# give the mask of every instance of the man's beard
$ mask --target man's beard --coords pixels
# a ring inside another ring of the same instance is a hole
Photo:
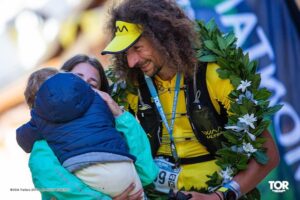
[[[153,77],[159,73],[163,67],[163,65],[157,65],[152,62],[152,61],[147,60],[142,63],[138,63],[135,67],[140,69],[142,66],[148,62],[151,62],[153,66],[153,67],[155,70],[153,74],[152,74],[148,76]],[[145,74],[145,72],[142,73]]]
[[[159,73],[161,71],[162,67],[161,64],[160,66],[156,66],[155,68],[156,70],[152,76],[150,77],[153,77]]]

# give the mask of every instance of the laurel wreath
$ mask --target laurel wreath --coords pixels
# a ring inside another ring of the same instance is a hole
[[[229,181],[240,171],[247,169],[248,161],[253,158],[260,164],[266,164],[269,159],[263,146],[266,139],[261,136],[262,132],[268,128],[271,122],[270,117],[282,107],[282,105],[269,106],[269,98],[272,93],[265,88],[260,88],[261,76],[256,72],[257,68],[257,61],[249,61],[249,55],[243,53],[242,49],[236,47],[236,38],[232,32],[224,35],[217,27],[213,19],[206,24],[197,20],[197,30],[203,46],[197,50],[197,57],[200,62],[213,62],[219,65],[218,73],[220,78],[225,79],[229,79],[234,88],[229,95],[230,105],[228,121],[222,134],[224,135],[228,142],[223,144],[223,147],[217,151],[217,159],[216,164],[222,169],[218,172],[215,172],[207,183],[209,186],[209,191],[213,191],[219,186]],[[258,190],[254,190],[243,197],[247,199],[259,199],[260,194]]]
[[[220,167],[220,171],[214,173],[208,176],[211,179],[207,182],[208,190],[201,188],[192,188],[192,190],[204,192],[211,192],[229,181],[240,171],[247,169],[248,161],[253,158],[260,164],[266,164],[269,159],[263,146],[266,139],[261,136],[262,132],[268,128],[271,122],[270,117],[282,107],[282,105],[269,106],[269,98],[272,93],[265,88],[260,88],[261,76],[256,72],[257,68],[257,61],[249,61],[249,55],[243,53],[242,49],[236,46],[236,38],[233,32],[224,35],[218,28],[212,19],[206,24],[201,21],[196,21],[196,28],[202,44],[201,48],[197,49],[197,59],[201,62],[209,62],[216,63],[220,67],[217,71],[221,79],[229,79],[234,88],[229,95],[230,105],[228,121],[222,134],[228,141],[223,143],[223,147],[216,152],[217,158],[216,164]],[[113,82],[111,94],[114,100],[123,106],[127,107],[126,97],[129,92],[136,93],[135,88],[127,84],[125,80],[121,80],[111,67],[106,72],[107,77]],[[240,199],[260,199],[260,192],[255,188]]]

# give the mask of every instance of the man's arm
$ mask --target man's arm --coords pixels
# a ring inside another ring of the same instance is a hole
[[[266,153],[269,159],[268,164],[264,165],[258,163],[253,159],[250,160],[247,169],[243,171],[241,171],[233,178],[240,186],[242,194],[244,194],[250,191],[254,188],[266,177],[269,172],[279,164],[280,160],[279,154],[276,146],[274,141],[272,137],[268,131],[264,131],[262,134],[263,137],[267,139],[268,140],[264,143],[264,147],[265,147],[267,151]]]
[[[248,164],[248,166],[246,170],[238,172],[232,179],[237,182],[240,186],[241,193],[244,194],[250,191],[256,187],[267,175],[270,171],[278,165],[280,159],[278,151],[274,141],[269,132],[266,129],[261,136],[267,139],[263,146],[267,151],[266,153],[269,159],[268,163],[265,165],[260,164],[255,161],[255,159],[251,159]],[[213,63],[209,63],[207,69],[207,74],[206,76],[207,80],[207,84],[210,97],[215,97],[212,100],[216,99],[222,103],[228,111],[230,105],[230,100],[227,98],[233,88],[229,81],[225,79],[221,79],[218,75],[217,70],[219,66]],[[201,200],[202,199],[212,200],[214,199],[218,200],[220,198],[215,194],[204,194],[192,192],[193,196],[192,200],[197,199]],[[214,102],[212,101],[215,107]],[[216,106],[216,110],[218,110]]]

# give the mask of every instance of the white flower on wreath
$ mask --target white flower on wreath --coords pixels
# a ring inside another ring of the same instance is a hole
[[[240,120],[236,123],[238,124],[234,126],[227,126],[223,127],[226,129],[230,129],[235,131],[238,132],[244,131],[245,132],[249,131],[249,126],[254,129],[255,127],[253,123],[257,121],[257,119],[258,118],[254,117],[254,114],[248,115],[250,114],[247,114],[242,117],[237,118]]]
[[[227,129],[230,129],[236,132],[240,132],[242,131],[247,132],[249,128],[247,127],[249,126],[244,123],[242,123],[238,122],[237,125],[231,126],[226,126],[223,128]]]
[[[249,115],[248,113],[242,117],[240,117],[238,118],[240,123],[244,123],[249,126],[253,129],[255,129],[255,127],[253,123],[257,121],[257,119],[254,115],[253,113]]]
[[[223,128],[228,129],[230,129],[236,132],[240,132],[242,131],[246,133],[250,138],[253,142],[256,138],[256,136],[249,132],[249,126],[254,129],[255,127],[253,123],[257,121],[257,118],[253,115],[255,114],[248,115],[250,114],[247,114],[242,117],[238,118],[240,120],[237,123],[237,125],[230,126],[226,126]]]
[[[250,91],[246,91],[245,95],[247,99],[248,99],[253,102],[253,103],[257,105],[258,101],[254,99],[254,97],[252,93]]]
[[[237,90],[242,90],[242,92],[246,92],[244,91],[248,88],[247,87],[251,86],[251,81],[244,80],[246,81],[241,80],[241,84],[237,87]]]
[[[242,147],[245,153],[247,153],[247,156],[250,157],[252,153],[253,153],[257,151],[257,149],[253,147],[254,146],[250,143],[244,143],[243,141],[243,146]]]
[[[240,94],[238,98],[237,100],[236,98],[236,102],[241,105],[242,103],[242,99],[245,98],[249,100],[255,104],[256,106],[258,103],[258,101],[254,99],[253,95],[250,91],[246,91],[245,96],[244,94]]]
[[[252,141],[255,141],[256,137],[255,135],[251,133],[247,130],[248,131],[245,131]]]
[[[231,167],[226,167],[226,168],[225,170],[221,170],[219,173],[219,174],[223,179],[223,183],[229,182],[233,177],[232,178],[233,174],[233,171]]]

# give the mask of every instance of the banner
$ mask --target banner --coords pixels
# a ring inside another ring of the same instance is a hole
[[[183,8],[191,19],[197,19],[207,21],[214,18],[219,27],[223,32],[234,31],[238,39],[237,44],[249,53],[250,58],[259,61],[259,69],[262,79],[261,86],[269,89],[273,94],[270,100],[271,106],[278,103],[284,105],[282,109],[273,117],[273,124],[270,129],[276,142],[280,152],[281,160],[280,165],[267,176],[258,187],[262,193],[262,199],[282,200],[283,199],[287,200],[300,199],[300,120],[299,116],[300,110],[300,83],[296,82],[300,79],[300,36],[299,29],[300,19],[296,19],[295,10],[299,10],[282,0],[193,0],[177,0],[178,4]]]

